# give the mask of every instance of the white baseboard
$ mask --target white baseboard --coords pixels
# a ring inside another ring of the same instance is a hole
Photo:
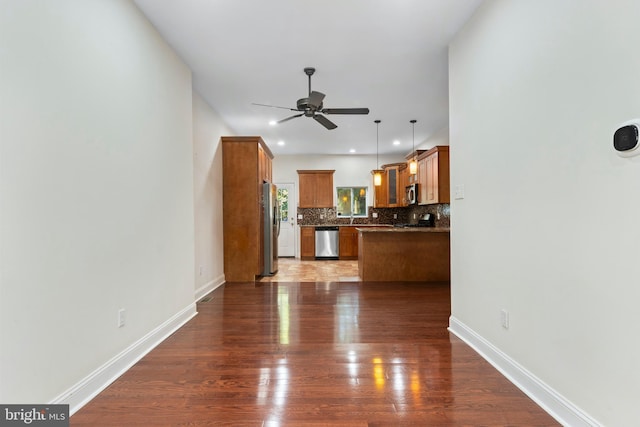
[[[225,278],[224,274],[212,280],[196,290],[195,293],[195,301],[198,301],[206,295],[216,289],[220,286],[225,283]]]
[[[130,346],[56,398],[50,404],[70,404],[70,416],[75,413],[153,349],[197,314],[196,304],[192,303]]]
[[[600,424],[582,411],[557,392],[539,379],[459,320],[451,315],[448,329],[472,348],[499,371],[503,375],[521,390],[542,408],[564,426],[579,427],[600,427]]]

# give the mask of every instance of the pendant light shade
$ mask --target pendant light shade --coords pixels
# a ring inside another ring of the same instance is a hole
[[[415,123],[418,121],[414,119],[409,121],[411,122],[413,127],[412,152],[412,159],[410,163],[409,164],[409,173],[414,176],[417,172],[417,164],[415,150]]]
[[[382,182],[382,178],[381,173],[379,170],[377,170],[374,175],[374,186],[381,186]]]
[[[409,172],[411,175],[415,175],[417,172],[417,163],[414,157],[409,164]]]
[[[374,186],[381,186],[382,182],[382,175],[380,170],[379,169],[379,123],[382,121],[378,119],[378,120],[373,121],[376,123],[376,168],[374,172]]]

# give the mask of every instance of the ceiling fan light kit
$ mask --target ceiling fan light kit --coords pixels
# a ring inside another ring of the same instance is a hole
[[[308,78],[308,96],[297,100],[296,104],[296,108],[291,108],[275,106],[271,105],[254,103],[254,105],[286,109],[298,112],[298,113],[280,120],[275,123],[280,124],[302,116],[311,117],[327,129],[330,130],[337,128],[337,125],[322,114],[332,115],[330,114],[355,115],[365,115],[369,113],[369,108],[323,108],[323,101],[325,97],[323,93],[311,90],[311,76],[317,71],[312,67],[307,67],[303,69]]]

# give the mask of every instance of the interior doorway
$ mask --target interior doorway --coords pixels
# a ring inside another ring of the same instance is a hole
[[[277,189],[277,196],[281,214],[280,234],[278,238],[278,257],[295,257],[296,239],[296,208],[297,204],[295,196],[295,184],[291,183],[276,183]]]

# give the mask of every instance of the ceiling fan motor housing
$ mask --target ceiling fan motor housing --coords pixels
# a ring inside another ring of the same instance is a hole
[[[312,116],[314,112],[322,109],[322,104],[316,107],[316,106],[310,104],[309,102],[309,98],[302,98],[297,100],[297,110],[300,111],[304,111],[306,116]]]

